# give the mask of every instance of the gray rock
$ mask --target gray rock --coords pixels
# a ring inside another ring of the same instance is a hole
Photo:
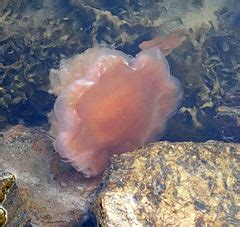
[[[7,198],[3,201],[3,206],[0,211],[0,217],[4,218],[3,210],[7,210],[7,226],[23,226],[26,224],[30,224],[34,226],[45,226],[49,227],[58,226],[71,226],[75,224],[79,224],[87,218],[89,210],[93,201],[95,192],[99,183],[99,179],[86,180],[70,166],[66,163],[62,162],[58,156],[54,152],[51,143],[47,137],[47,133],[25,128],[25,127],[17,125],[5,133],[3,138],[0,138],[0,168],[15,175],[16,180],[14,184],[8,192],[3,195]],[[0,178],[1,188],[6,188],[7,183],[10,182],[11,178],[3,184]]]

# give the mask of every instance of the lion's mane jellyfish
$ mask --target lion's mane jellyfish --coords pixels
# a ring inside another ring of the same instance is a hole
[[[174,114],[182,99],[182,90],[180,84],[176,78],[170,75],[169,66],[166,59],[158,46],[152,46],[149,48],[145,47],[134,57],[129,56],[119,51],[108,48],[99,47],[95,47],[86,51],[82,54],[76,56],[68,60],[62,60],[59,70],[52,70],[50,75],[51,81],[51,90],[57,97],[53,110],[49,117],[51,125],[51,132],[56,138],[54,143],[55,149],[63,159],[71,163],[74,168],[82,173],[87,177],[93,177],[103,172],[113,154],[119,154],[130,151],[155,140],[157,136],[161,135],[164,131],[167,120]]]

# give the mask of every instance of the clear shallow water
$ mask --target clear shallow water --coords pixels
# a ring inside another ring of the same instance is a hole
[[[180,1],[176,0],[142,0],[137,1],[129,0],[120,1],[101,0],[97,1],[85,0],[2,0],[0,4],[0,129],[4,130],[12,125],[21,124],[31,127],[49,128],[47,114],[52,110],[55,99],[54,95],[49,93],[49,71],[53,68],[58,68],[61,59],[71,57],[88,49],[99,43],[123,51],[128,54],[135,55],[139,50],[138,46],[141,42],[155,37],[159,35],[164,36],[177,29],[185,29],[187,37],[184,43],[167,57],[173,75],[180,80],[184,89],[184,100],[178,112],[169,122],[165,135],[162,139],[172,141],[204,141],[212,139],[221,140],[227,142],[240,142],[240,129],[239,125],[240,113],[240,28],[240,10],[238,0],[191,0]],[[95,226],[91,218],[86,221],[85,226]],[[73,170],[67,168],[66,172],[70,172],[70,179]]]
[[[184,89],[184,98],[182,106],[174,117],[169,123],[164,139],[172,141],[205,141],[211,139],[240,142],[239,126],[240,86],[240,57],[239,38],[240,11],[238,1],[216,0],[210,2],[202,0],[198,1],[151,1],[93,1],[75,0],[55,1],[39,0],[35,1],[27,0],[20,1],[6,0],[0,3],[0,123],[0,127],[3,129],[10,125],[23,124],[30,126],[36,126],[47,127],[47,115],[52,109],[55,97],[48,92],[49,86],[49,72],[51,68],[58,68],[60,59],[73,56],[99,43],[121,50],[128,54],[134,55],[139,51],[138,46],[142,41],[147,40],[159,35],[166,35],[175,29],[184,28],[189,36],[184,43],[167,57],[169,62],[172,74],[180,80]]]

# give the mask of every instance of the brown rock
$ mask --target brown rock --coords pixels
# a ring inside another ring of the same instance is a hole
[[[240,184],[239,180],[240,164],[240,145],[210,141],[205,143],[191,143],[193,142],[179,143],[160,142],[148,146],[132,153],[128,153],[114,158],[111,167],[105,175],[104,181],[105,183],[99,195],[96,205],[96,212],[98,224],[102,226],[166,226],[170,225],[177,226],[227,226],[231,225],[240,226]]]
[[[1,169],[0,174],[0,226],[2,226],[6,223],[7,219],[7,212],[3,206],[2,205],[4,202],[6,198],[6,194],[7,194],[10,188],[11,188],[15,181],[15,177],[12,173],[3,171]]]

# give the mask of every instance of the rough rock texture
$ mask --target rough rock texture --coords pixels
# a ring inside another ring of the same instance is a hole
[[[100,192],[96,205],[96,211],[98,222],[101,226],[212,226],[240,226],[240,182],[239,178],[240,170],[240,144],[228,144],[220,142],[209,141],[205,143],[194,143],[190,142],[182,143],[178,143],[160,142],[130,153],[115,157],[111,166],[105,176],[104,180],[105,184]]]
[[[3,221],[6,216],[3,212],[7,210],[7,226],[45,226],[49,227],[62,226],[80,226],[88,216],[88,210],[91,206],[96,189],[99,184],[99,179],[86,180],[70,166],[66,163],[62,162],[52,149],[51,143],[47,137],[46,132],[26,128],[22,126],[18,125],[3,134],[3,137],[0,137],[0,168],[6,172],[0,172],[0,205],[3,201],[3,207],[0,206],[0,222]],[[16,180],[12,187],[10,187],[13,182],[12,173],[16,176]]]
[[[0,173],[0,226],[4,225],[6,223],[7,219],[7,212],[3,206],[2,205],[4,202],[6,198],[6,195],[11,187],[14,183],[15,181],[15,177],[12,173],[1,170]]]

